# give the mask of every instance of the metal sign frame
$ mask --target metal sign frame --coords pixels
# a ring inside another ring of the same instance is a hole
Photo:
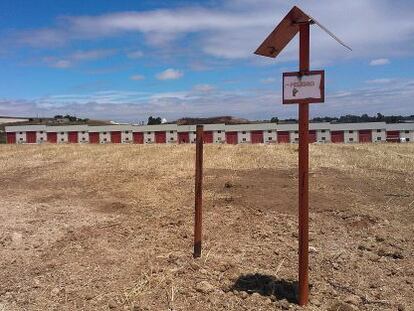
[[[292,104],[315,103],[323,103],[325,100],[325,71],[323,70],[312,70],[314,71],[309,71],[304,74],[301,72],[284,72],[282,76],[282,96],[283,104]],[[299,99],[285,99],[285,77],[294,76],[299,76],[297,77],[305,76],[309,76],[312,75],[320,75],[321,77],[321,81],[319,87],[321,94],[321,96],[317,98],[311,97]]]

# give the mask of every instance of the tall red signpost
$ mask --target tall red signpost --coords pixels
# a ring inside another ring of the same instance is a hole
[[[308,301],[308,268],[309,226],[309,191],[308,182],[309,160],[309,144],[308,140],[309,128],[309,103],[306,102],[299,104],[299,305],[306,305]],[[309,23],[303,23],[299,25],[300,31],[300,72],[305,74],[309,69],[309,63],[310,27]]]
[[[324,102],[324,71],[310,71],[310,25],[315,23],[341,44],[350,49],[333,34],[314,19],[295,6],[285,17],[255,52],[255,54],[275,58],[294,37],[299,31],[299,72],[289,73],[284,73],[283,78],[283,103],[288,104],[295,103],[299,104],[299,187],[299,281],[299,293],[298,301],[301,306],[308,304],[309,288],[308,276],[309,264],[309,138],[309,103],[313,103]]]

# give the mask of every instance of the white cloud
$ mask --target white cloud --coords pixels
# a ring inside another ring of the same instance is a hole
[[[134,75],[130,77],[131,80],[140,81],[138,80],[143,80],[146,78],[142,75],[137,75],[139,74],[135,75]]]
[[[67,43],[67,42],[71,37],[71,32],[66,30],[59,27],[54,28],[43,28],[32,30],[26,30],[22,31],[12,34],[15,38],[18,43],[24,45],[28,45],[36,47],[45,47],[52,46],[59,47]]]
[[[72,67],[76,64],[80,62],[92,61],[108,57],[116,53],[116,51],[111,49],[98,49],[94,50],[79,50],[72,53],[61,58],[53,56],[48,56],[43,58],[43,62],[47,64],[48,66],[56,68],[64,69]]]
[[[51,96],[30,100],[14,100],[0,99],[0,115],[11,115],[32,116],[38,114],[44,116],[52,116],[57,114],[68,113],[91,118],[110,119],[118,121],[133,121],[144,120],[150,115],[162,115],[170,120],[186,116],[200,116],[231,115],[253,119],[264,119],[276,116],[283,118],[297,117],[297,105],[281,105],[281,95],[279,91],[265,89],[239,90],[230,91],[216,90],[205,93],[192,90],[151,94],[140,92],[112,91],[98,92],[87,94],[65,94],[57,96]],[[411,101],[414,96],[414,80],[400,80],[389,83],[386,87],[376,84],[354,90],[349,90],[327,93],[326,103],[311,105],[311,116],[337,116],[343,114],[359,114],[366,113],[372,115],[377,113],[390,114],[414,115],[414,106]]]
[[[261,79],[260,82],[264,84],[268,84],[275,83],[276,81],[276,79],[272,77],[267,77],[269,78]]]
[[[174,80],[179,79],[183,76],[183,72],[179,70],[177,70],[170,68],[156,75],[156,78],[159,80]]]
[[[70,55],[70,58],[75,59],[73,60],[84,61],[95,60],[105,58],[112,55],[116,53],[116,51],[111,49],[97,49],[95,50],[77,51]]]
[[[149,100],[153,95],[149,93],[145,92],[127,91],[121,91],[110,90],[106,91],[99,91],[91,93],[81,94],[63,94],[47,96],[32,100],[37,103],[53,103],[59,110],[59,107],[71,104],[88,105],[88,103],[94,102],[102,104],[113,104],[132,103],[130,102],[138,103],[142,101]]]
[[[93,16],[81,16],[61,17],[55,27],[31,30],[17,33],[17,39],[20,43],[43,47],[62,44],[72,40],[86,40],[111,37],[136,32],[143,34],[149,44],[172,46],[175,39],[190,34],[193,48],[191,54],[196,51],[220,58],[235,59],[253,57],[252,53],[266,36],[270,33],[278,22],[291,8],[291,4],[286,1],[262,0],[258,1],[234,0],[220,1],[220,6],[213,9],[193,6],[159,10],[152,10],[140,12],[119,12]],[[414,55],[412,40],[414,32],[414,21],[411,16],[414,9],[414,3],[410,1],[401,1],[398,6],[391,0],[353,0],[329,3],[313,1],[300,0],[296,2],[306,12],[315,17],[346,42],[354,48],[353,52],[346,51],[315,25],[312,31],[312,60],[318,62],[326,62],[352,58],[380,57],[385,54],[394,57]],[[294,43],[280,55],[280,60],[289,60],[298,58]]]
[[[315,105],[313,110],[321,114],[338,114],[342,113],[360,114],[365,113],[373,115],[378,112],[385,114],[389,114],[414,115],[414,105],[412,105],[412,99],[414,96],[414,80],[404,80],[396,79],[384,85],[382,84],[373,84],[367,87],[335,93],[327,94],[326,103],[321,105]]]
[[[365,81],[365,83],[372,84],[387,84],[392,82],[396,80],[394,79],[384,78],[380,78],[378,79],[374,79]]]
[[[210,92],[216,89],[215,88],[213,85],[207,84],[198,84],[193,87],[193,90],[199,92]]]
[[[136,59],[140,58],[144,56],[144,53],[142,51],[138,50],[136,51],[134,51],[127,53],[127,57],[131,59]]]
[[[66,60],[58,60],[52,64],[53,67],[58,68],[68,68],[72,66],[70,65],[72,65],[70,61]]]
[[[371,60],[370,65],[373,66],[378,66],[390,64],[390,60],[387,58],[377,58],[379,59],[375,59]]]
[[[47,64],[50,67],[61,69],[65,69],[69,68],[73,65],[71,61],[67,59],[58,59],[54,57],[44,57],[43,60],[43,62]]]

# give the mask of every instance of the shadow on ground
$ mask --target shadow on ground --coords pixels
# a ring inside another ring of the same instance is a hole
[[[272,297],[277,300],[281,300],[285,299],[292,303],[297,303],[297,282],[277,278],[273,276],[260,274],[249,274],[240,276],[235,282],[231,289],[232,290],[240,291],[244,291],[250,294],[257,293],[263,296],[268,296]]]

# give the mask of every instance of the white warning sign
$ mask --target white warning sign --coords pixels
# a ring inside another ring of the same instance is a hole
[[[319,103],[324,102],[324,71],[311,71],[306,74],[302,75],[298,72],[291,72],[283,73],[283,104],[302,103]]]

